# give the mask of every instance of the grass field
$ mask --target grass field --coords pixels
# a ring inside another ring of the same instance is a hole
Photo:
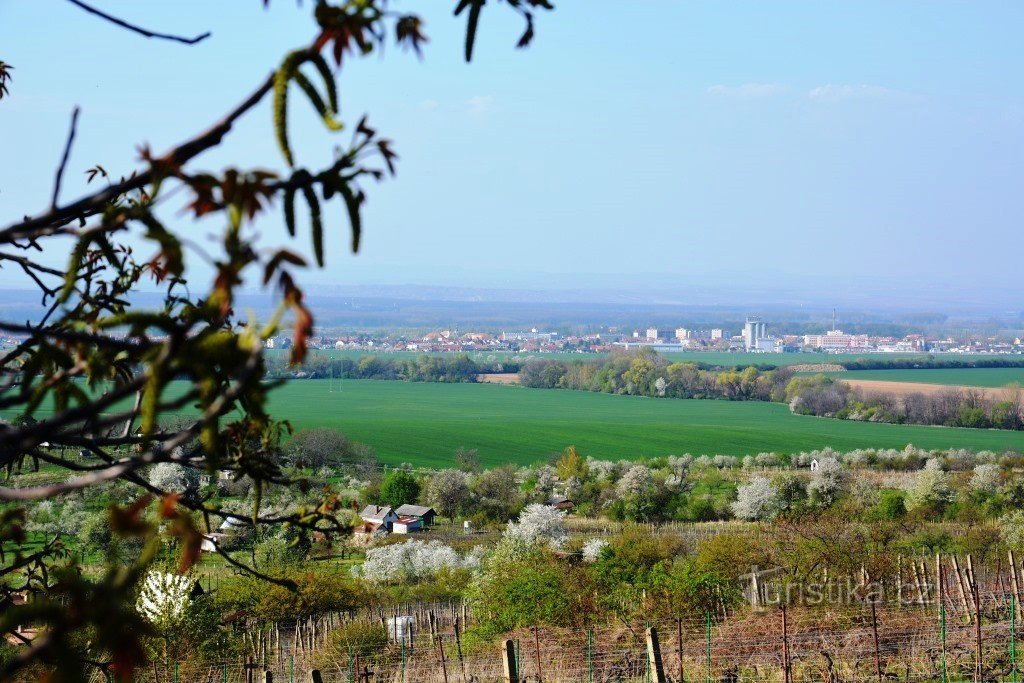
[[[331,394],[328,381],[307,380],[290,383],[272,393],[271,410],[276,417],[289,419],[298,427],[330,426],[374,447],[383,461],[390,463],[410,462],[422,466],[450,466],[452,453],[460,446],[479,449],[482,460],[489,465],[531,463],[574,443],[587,455],[614,459],[673,454],[745,454],[766,451],[792,452],[828,446],[843,450],[864,447],[904,447],[908,442],[925,448],[1024,449],[1024,432],[976,430],[850,422],[793,415],[781,404],[657,399],[491,385],[406,383],[352,380],[336,381]]]
[[[1024,384],[1024,368],[943,368],[939,369],[923,368],[921,369],[875,370],[863,370],[840,373],[825,373],[841,379],[871,380],[901,382],[988,387],[1001,387],[1014,382]]]

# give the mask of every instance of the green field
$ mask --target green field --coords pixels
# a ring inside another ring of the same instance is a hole
[[[843,450],[864,447],[904,447],[908,442],[925,448],[1024,449],[1024,432],[976,430],[853,422],[792,415],[784,405],[768,403],[656,399],[559,390],[544,390],[492,385],[407,383],[358,380],[335,381],[332,394],[329,381],[308,380],[292,382],[273,392],[271,410],[276,417],[289,419],[298,427],[332,426],[355,440],[371,444],[384,462],[436,466],[451,465],[451,454],[459,447],[478,448],[485,464],[531,463],[574,443],[587,455],[612,459],[673,454],[745,454],[766,451],[792,452],[828,446]]]
[[[920,369],[876,370],[863,370],[838,373],[825,373],[840,378],[863,380],[878,380],[900,382],[987,387],[1001,387],[1014,382],[1024,384],[1024,368],[924,368]]]

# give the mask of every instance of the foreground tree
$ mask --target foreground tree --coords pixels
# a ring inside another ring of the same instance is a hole
[[[297,543],[313,532],[345,533],[347,524],[335,515],[344,502],[328,487],[313,502],[270,513],[260,504],[269,487],[290,487],[305,493],[310,483],[289,477],[279,466],[282,439],[292,428],[266,412],[267,395],[274,385],[263,382],[263,342],[290,323],[293,337],[291,361],[302,362],[314,322],[295,276],[306,260],[282,245],[258,245],[253,222],[277,203],[292,238],[299,233],[296,204],[304,204],[315,265],[325,265],[322,201],[341,201],[348,217],[352,250],[359,250],[366,183],[395,173],[396,153],[366,120],[342,122],[336,77],[347,61],[379,51],[390,41],[420,52],[426,39],[419,16],[392,10],[385,0],[319,0],[312,4],[312,40],[276,61],[275,71],[206,129],[160,155],[143,147],[140,169],[117,178],[98,165],[89,172],[96,190],[74,201],[63,202],[60,191],[79,117],[75,109],[49,207],[0,227],[0,264],[20,271],[40,295],[40,316],[32,322],[0,320],[0,330],[20,341],[0,357],[0,409],[19,417],[0,427],[0,462],[11,476],[26,468],[53,470],[55,484],[0,487],[0,567],[0,602],[13,605],[17,594],[32,592],[37,598],[0,614],[0,633],[26,645],[1,665],[0,679],[9,680],[31,665],[59,673],[60,680],[85,680],[94,668],[109,678],[128,679],[146,660],[143,640],[153,627],[136,609],[135,594],[152,561],[170,538],[180,550],[179,573],[197,563],[202,535],[226,520],[250,526],[285,526]],[[25,504],[111,483],[122,482],[135,492],[130,503],[110,506],[109,524],[113,537],[139,539],[142,550],[128,566],[84,574],[60,535],[37,546],[27,537]],[[236,123],[267,98],[273,101],[273,130],[286,170],[279,172],[257,168],[195,169],[196,161],[228,137]],[[179,495],[178,477],[146,476],[152,466],[170,464],[195,473],[225,471],[236,481],[249,481],[255,493],[251,513],[232,512],[209,500]],[[290,117],[301,111],[288,99],[299,92],[329,131],[351,131],[349,139],[326,168],[306,168],[290,142]],[[184,198],[189,214],[218,232],[219,253],[209,255],[215,275],[209,284],[189,280],[193,246],[166,222],[164,206],[172,193]],[[254,279],[278,293],[277,311],[267,322],[239,321],[234,308],[238,288]],[[208,37],[184,38],[147,30],[75,0],[74,5],[143,36],[192,45]],[[484,0],[458,0],[455,13],[468,18],[465,57],[471,58]],[[520,48],[533,38],[533,9],[551,9],[547,0],[504,0],[525,22]],[[292,581],[262,574],[218,546],[222,558],[242,571],[290,590]],[[143,285],[161,287],[165,294],[157,306],[140,309],[131,294]],[[35,258],[38,252],[71,252],[65,270],[54,268]],[[0,60],[0,101],[9,97],[12,67]],[[160,417],[185,410],[193,413],[182,425],[163,427]],[[17,629],[22,624],[38,625],[41,635],[29,642]]]

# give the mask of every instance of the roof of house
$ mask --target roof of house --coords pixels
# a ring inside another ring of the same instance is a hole
[[[367,505],[360,513],[360,517],[367,519],[378,519],[382,520],[390,514],[394,513],[394,509],[389,506]]]
[[[417,517],[403,516],[396,520],[396,524],[411,524],[420,523],[421,519]]]
[[[384,525],[379,521],[366,521],[355,527],[354,532],[358,534],[372,534]]]
[[[426,515],[429,513],[436,514],[433,508],[430,507],[405,504],[396,509],[396,513],[401,515],[421,517]]]
[[[565,497],[560,496],[556,496],[546,500],[545,504],[549,506],[554,506],[564,504],[573,504],[572,500]]]

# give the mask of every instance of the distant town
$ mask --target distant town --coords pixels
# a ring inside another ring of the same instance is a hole
[[[1024,341],[1020,338],[1005,339],[1000,337],[932,338],[924,334],[910,334],[900,337],[845,333],[835,324],[830,329],[810,334],[773,334],[768,322],[759,317],[748,317],[741,330],[650,327],[639,329],[622,329],[612,326],[597,332],[578,334],[566,334],[534,328],[527,330],[507,330],[498,332],[438,330],[422,334],[399,334],[386,332],[360,333],[319,337],[312,340],[313,348],[358,350],[370,352],[406,352],[427,353],[450,352],[575,353],[605,353],[619,349],[649,348],[665,352],[707,351],[770,354],[808,352],[837,354],[894,353],[1009,354],[1024,354]],[[287,348],[291,340],[284,337],[267,341],[267,348]]]

